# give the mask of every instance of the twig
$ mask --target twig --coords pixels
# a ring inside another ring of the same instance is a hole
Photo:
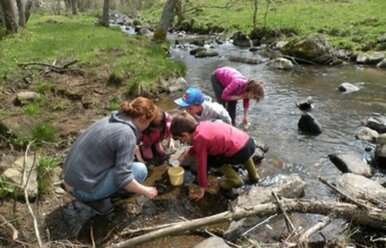
[[[250,232],[251,231],[258,227],[267,222],[278,215],[279,214],[275,213],[264,220],[258,223],[250,228],[241,235],[244,236]]]
[[[277,202],[279,207],[283,214],[285,218],[287,228],[289,232],[292,232],[296,230],[296,229],[293,223],[288,215],[286,211],[283,207],[277,194],[273,191],[272,190],[272,194]]]
[[[368,206],[367,206],[364,204],[349,196],[345,193],[334,186],[325,180],[323,177],[320,176],[318,177],[319,181],[320,181],[325,184],[336,192],[343,196],[345,198],[350,202],[356,205],[361,209],[364,210],[368,210]]]
[[[42,242],[40,236],[37,220],[29,201],[28,190],[29,181],[31,173],[32,169],[33,170],[36,163],[36,156],[34,156],[34,160],[32,165],[31,166],[28,176],[24,185],[23,184],[24,190],[24,195],[27,206],[31,216],[33,218],[33,222],[36,238],[37,238],[38,244],[39,247],[43,247]],[[25,175],[25,166],[29,149],[33,142],[30,142],[27,147],[26,150],[24,158],[24,163],[23,168],[24,166],[23,175],[23,179]]]
[[[7,226],[11,228],[13,232],[12,239],[15,240],[18,238],[18,232],[16,228],[8,221],[6,219],[1,213],[0,216],[1,218]]]
[[[93,226],[91,226],[90,229],[90,236],[92,243],[92,247],[95,248],[96,246],[95,247],[95,242],[93,232]]]
[[[332,220],[330,217],[331,216],[325,216],[323,219],[319,220],[319,222],[317,224],[310,228],[306,230],[300,235],[299,240],[300,244],[305,243],[306,243],[310,236],[315,233],[319,231],[329,224]]]

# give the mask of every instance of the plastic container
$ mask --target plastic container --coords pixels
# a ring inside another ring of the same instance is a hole
[[[170,178],[170,183],[174,186],[178,186],[183,184],[184,180],[184,169],[181,167],[170,167],[168,170],[169,180]]]
[[[170,165],[172,165],[174,167],[179,167],[180,164],[178,160],[172,160],[171,162],[170,160]]]

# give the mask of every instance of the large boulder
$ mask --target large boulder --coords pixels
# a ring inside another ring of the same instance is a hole
[[[328,41],[319,35],[312,35],[307,37],[299,39],[295,39],[289,42],[283,47],[282,46],[281,52],[286,55],[294,57],[298,62],[312,63],[324,65],[329,65],[334,64],[337,59],[334,52],[333,48],[329,45]]]

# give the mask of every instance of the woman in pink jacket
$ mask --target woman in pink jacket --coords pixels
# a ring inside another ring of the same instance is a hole
[[[236,125],[235,118],[236,120],[236,110],[237,100],[243,100],[244,115],[243,118],[242,123],[245,129],[249,126],[249,122],[248,111],[250,104],[250,99],[256,100],[257,102],[263,98],[265,94],[262,82],[258,80],[254,79],[248,79],[235,69],[231,67],[219,67],[212,73],[211,80],[214,91],[216,96],[217,102],[223,105],[227,110],[232,120],[232,125]]]

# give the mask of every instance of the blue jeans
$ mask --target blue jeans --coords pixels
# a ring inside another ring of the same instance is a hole
[[[86,202],[90,201],[94,201],[106,198],[118,191],[124,189],[118,189],[115,183],[114,170],[110,169],[107,175],[104,180],[99,183],[97,187],[98,188],[96,192],[92,193],[83,192],[83,191],[75,189],[71,192],[73,196],[79,200]],[[148,174],[147,168],[145,164],[140,162],[133,162],[132,166],[132,170],[134,177],[134,179],[140,183],[144,181]]]

